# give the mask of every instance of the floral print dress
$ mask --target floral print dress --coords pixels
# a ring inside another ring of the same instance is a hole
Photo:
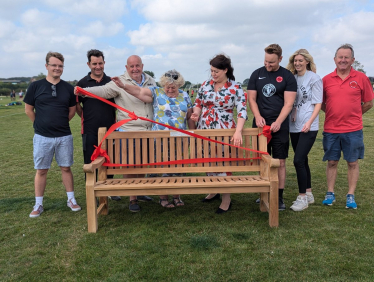
[[[240,85],[234,81],[228,80],[222,88],[217,92],[214,91],[214,80],[207,80],[202,85],[198,91],[194,106],[202,109],[201,115],[197,127],[199,129],[226,129],[235,128],[236,124],[233,115],[233,110],[235,106],[237,110],[237,118],[243,118],[247,120],[246,96]]]
[[[234,81],[228,80],[220,90],[216,92],[214,90],[214,80],[209,80],[204,82],[198,91],[194,106],[202,109],[199,121],[198,121],[197,129],[227,129],[236,128],[236,124],[233,115],[233,110],[235,106],[237,110],[237,118],[243,118],[247,121],[246,93],[242,90],[241,86]],[[206,174],[209,176],[229,176],[233,174],[230,172],[225,172],[217,173],[211,172]]]

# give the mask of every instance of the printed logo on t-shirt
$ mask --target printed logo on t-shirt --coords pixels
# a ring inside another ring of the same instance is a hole
[[[276,87],[272,84],[267,84],[262,88],[262,92],[265,97],[270,97],[274,95],[276,91]]]
[[[283,81],[283,77],[279,76],[276,78],[277,83],[278,82],[279,83]]]
[[[356,81],[351,81],[349,84],[351,88],[356,88],[358,85]]]

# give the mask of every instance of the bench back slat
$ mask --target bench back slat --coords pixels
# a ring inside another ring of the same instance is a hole
[[[259,157],[258,153],[223,145],[182,134],[177,131],[163,131],[112,132],[103,143],[103,148],[107,147],[108,155],[112,163],[119,164],[139,164],[180,160],[186,160],[198,158],[248,158]],[[109,167],[105,170],[107,174],[135,174],[158,173],[194,173],[217,172],[227,172],[260,171],[259,160],[248,160],[246,161],[231,161],[204,163],[178,164],[136,167]],[[247,128],[242,131],[243,139],[243,147],[262,151],[267,150],[266,136],[258,136],[260,129],[251,129]],[[197,134],[208,138],[226,143],[229,143],[236,129],[219,129],[217,130],[194,130],[193,132]],[[103,131],[105,135],[105,128],[99,128],[99,136],[103,136]]]

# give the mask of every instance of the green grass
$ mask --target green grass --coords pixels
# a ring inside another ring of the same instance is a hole
[[[364,132],[366,148],[365,159],[360,161],[360,176],[356,196],[358,210],[345,210],[345,195],[347,191],[346,162],[340,162],[336,190],[337,202],[329,208],[321,205],[326,189],[325,163],[321,161],[323,155],[321,132],[310,154],[313,190],[317,202],[299,214],[288,209],[280,213],[279,228],[269,228],[267,213],[261,213],[255,202],[256,194],[232,194],[233,208],[227,213],[219,216],[214,213],[220,202],[204,204],[200,202],[201,195],[187,195],[182,198],[187,206],[170,210],[162,208],[156,201],[141,204],[142,212],[135,214],[128,212],[128,198],[118,202],[110,202],[110,212],[108,216],[100,216],[98,234],[87,233],[84,176],[82,169],[83,158],[81,150],[80,121],[76,116],[71,123],[75,144],[75,163],[72,168],[74,176],[76,196],[83,210],[74,214],[66,206],[66,197],[59,169],[55,162],[49,171],[44,203],[45,211],[39,218],[32,219],[28,217],[34,203],[32,146],[33,128],[24,111],[24,106],[0,107],[0,251],[0,281],[234,281],[373,281],[374,191],[372,187],[374,109],[364,115]],[[296,176],[292,163],[293,154],[290,149],[290,157],[287,163],[287,178],[285,194],[285,201],[288,208],[298,194]]]

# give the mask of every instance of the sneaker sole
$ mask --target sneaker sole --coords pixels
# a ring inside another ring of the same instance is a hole
[[[35,218],[40,216],[42,212],[36,215],[33,215],[29,214],[30,219],[31,218]]]
[[[139,210],[133,210],[129,209],[129,211],[134,213],[139,212],[141,211]]]
[[[325,205],[332,206],[335,201],[334,199],[332,203],[323,203],[323,205]]]
[[[301,209],[296,209],[295,211],[294,207],[293,209],[291,205],[290,209],[296,212],[301,211],[302,211],[308,208],[309,207],[305,207]]]
[[[76,212],[81,210],[81,208],[72,208],[68,207],[74,212]]]
[[[350,207],[346,206],[346,209],[357,209],[357,207]]]

